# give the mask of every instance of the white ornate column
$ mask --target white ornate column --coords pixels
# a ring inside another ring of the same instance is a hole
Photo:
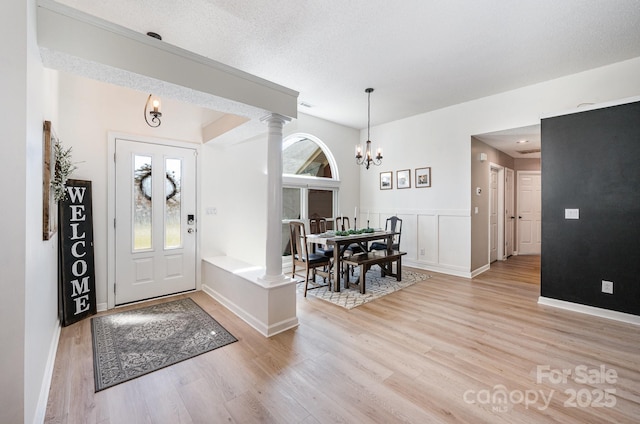
[[[260,120],[268,124],[267,168],[268,179],[267,214],[266,259],[265,274],[259,279],[268,285],[285,281],[287,277],[282,272],[282,191],[282,156],[283,126],[291,119],[281,115],[273,113]]]

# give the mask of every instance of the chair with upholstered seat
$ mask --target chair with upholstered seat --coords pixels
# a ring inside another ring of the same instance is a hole
[[[289,223],[290,231],[290,239],[292,258],[292,279],[296,274],[296,267],[299,266],[305,269],[305,282],[304,296],[306,296],[308,290],[310,273],[315,285],[316,275],[322,276],[325,283],[329,280],[326,286],[331,287],[330,266],[331,262],[330,257],[325,256],[324,254],[312,253],[309,250],[305,228],[305,224],[300,221],[292,221]],[[315,287],[315,288],[324,287],[324,285]]]
[[[366,251],[360,244],[356,243],[352,243],[347,246],[342,254],[346,257],[351,256],[355,254],[362,253]],[[335,223],[336,221],[336,230],[341,231],[346,231],[350,229],[350,222],[349,217],[337,217]],[[354,267],[351,267],[350,274],[353,275],[354,273]],[[349,268],[349,265],[346,266]]]
[[[336,230],[342,231],[346,231],[350,229],[350,222],[349,217],[336,217]],[[347,255],[364,252],[365,251],[358,243],[354,243],[349,245],[345,250],[344,254]]]
[[[402,221],[403,220],[395,216],[386,219],[385,230],[399,233],[394,235],[391,247],[391,250],[399,251],[400,241],[401,237]],[[370,251],[375,250],[383,250],[387,249],[387,243],[381,242],[373,242],[369,249]]]

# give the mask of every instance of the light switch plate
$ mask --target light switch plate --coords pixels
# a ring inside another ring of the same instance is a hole
[[[565,209],[565,219],[579,219],[579,209]]]

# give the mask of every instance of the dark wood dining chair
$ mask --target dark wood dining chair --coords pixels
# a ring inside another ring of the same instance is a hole
[[[336,231],[345,231],[349,229],[350,229],[350,224],[349,217],[337,217],[335,220],[336,225],[335,228]]]
[[[356,243],[352,243],[345,248],[344,252],[342,252],[343,256],[347,257],[355,254],[362,253],[366,251],[360,244]],[[336,223],[336,231],[346,231],[350,229],[350,221],[349,217],[337,217],[335,221]],[[354,271],[355,267],[347,266],[347,274],[354,275]],[[344,278],[347,278],[346,274]]]
[[[350,229],[350,222],[349,217],[337,217],[335,223],[336,221],[336,231],[346,231]],[[353,243],[347,247],[343,253],[345,255],[351,255],[356,253],[360,253],[365,251],[359,244]]]
[[[305,227],[304,223],[300,221],[292,221],[289,223],[290,231],[290,241],[292,252],[292,279],[296,274],[296,267],[300,266],[305,272],[305,281],[304,295],[306,298],[309,284],[310,273],[316,289],[325,286],[331,287],[331,282],[330,267],[331,259],[323,254],[311,253],[308,245]],[[316,275],[323,276],[324,285],[316,285]]]
[[[321,234],[327,232],[327,222],[326,218],[322,217],[312,217],[309,221],[310,234]],[[334,252],[333,248],[327,246],[319,245],[315,245],[313,253],[322,254],[332,259]]]
[[[401,237],[402,221],[403,220],[395,216],[386,219],[385,230],[399,233],[394,235],[392,241],[391,250],[399,251],[400,241]],[[383,250],[387,249],[387,243],[381,242],[375,242],[370,246],[369,251],[376,250]]]

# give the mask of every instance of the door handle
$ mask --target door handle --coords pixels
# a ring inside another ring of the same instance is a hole
[[[188,228],[187,232],[190,234],[194,233],[194,229],[192,228]]]

